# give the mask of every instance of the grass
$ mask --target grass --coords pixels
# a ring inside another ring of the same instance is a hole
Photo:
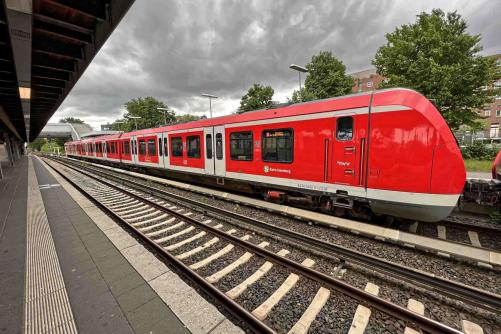
[[[464,160],[467,171],[482,172],[490,172],[492,167],[492,161],[486,160],[477,160],[467,159],[465,160]]]

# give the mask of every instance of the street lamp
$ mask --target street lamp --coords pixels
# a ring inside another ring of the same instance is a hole
[[[212,99],[216,99],[219,97],[217,96],[205,93],[202,93],[201,96],[209,98],[210,115],[210,118],[212,118],[211,101]]]
[[[136,130],[138,130],[137,121],[137,119],[141,119],[143,117],[137,116],[129,116],[126,118],[133,119],[134,119],[135,123]]]
[[[305,68],[301,66],[294,64],[292,64],[288,67],[294,70],[298,71],[299,79],[299,94],[300,102],[302,102],[301,84],[301,72],[305,73],[309,71]]]
[[[157,107],[156,109],[160,111],[163,111],[164,117],[164,125],[167,125],[166,114],[167,111],[174,111],[174,110],[169,108]]]

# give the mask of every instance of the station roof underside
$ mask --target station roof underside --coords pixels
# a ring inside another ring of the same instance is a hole
[[[135,0],[0,0],[0,130],[6,128],[24,141],[35,140],[49,119],[69,93],[97,52],[104,43]]]

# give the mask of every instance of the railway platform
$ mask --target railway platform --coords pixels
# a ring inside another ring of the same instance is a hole
[[[241,329],[231,322],[148,250],[37,158],[24,156],[12,167],[4,166],[4,177],[0,183],[0,332],[5,333],[227,333],[241,333]]]

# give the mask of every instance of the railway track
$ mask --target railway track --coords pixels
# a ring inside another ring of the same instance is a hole
[[[390,227],[403,231],[452,242],[489,250],[501,251],[501,225],[490,223],[485,217],[475,217],[471,215],[459,214],[455,213],[446,219],[438,223],[412,222],[395,222]]]
[[[501,226],[489,223],[478,224],[461,216],[452,216],[445,220],[439,223],[412,222],[397,220],[385,226],[393,230],[405,232],[439,240],[443,240],[457,245],[471,247],[483,250],[497,252],[501,251]],[[154,181],[147,180],[147,184],[157,189],[165,185],[159,183],[157,188]],[[290,218],[301,219],[301,217],[296,217],[292,214]],[[343,229],[348,232],[352,233],[355,231],[348,229]],[[65,159],[65,161],[78,161],[73,159]],[[79,163],[84,163],[90,165],[90,163],[79,161]],[[371,223],[376,226],[381,226],[377,223]],[[390,238],[385,241],[393,242]],[[479,265],[485,265],[485,263],[480,262]],[[123,179],[132,179],[130,176]],[[277,214],[285,214],[282,212],[277,212]],[[103,169],[99,172],[106,172]],[[444,253],[439,251],[439,255]],[[364,221],[366,224],[371,222]],[[243,202],[242,205],[247,205]]]
[[[359,301],[361,303],[354,314],[357,319],[359,310],[370,309],[387,314],[394,318],[403,320],[415,327],[432,332],[457,332],[456,330],[419,315],[420,303],[410,298],[408,306],[413,312],[372,295],[377,288],[368,283],[366,288],[369,292],[354,288],[339,280],[311,268],[314,264],[314,260],[306,258],[300,263],[287,259],[288,250],[282,248],[276,252],[266,250],[269,242],[262,242],[256,245],[249,241],[251,234],[236,236],[236,231],[231,229],[223,231],[221,223],[214,225],[208,220],[198,221],[191,217],[194,213],[177,207],[160,198],[158,189],[143,189],[143,191],[127,189],[115,182],[99,179],[85,171],[79,170],[88,178],[92,178],[91,186],[79,186],[75,180],[69,180],[98,201],[103,207],[157,250],[188,272],[187,276],[201,285],[208,283],[213,287],[254,258],[262,258],[265,262],[253,273],[239,284],[225,293],[212,291],[210,287],[203,288],[211,294],[223,299],[223,304],[236,311],[238,317],[252,324],[251,328],[259,332],[272,329],[261,326],[254,321],[266,319],[274,307],[290,290],[295,288],[297,281],[307,280],[317,287],[317,291],[310,305],[292,328],[291,333],[300,333],[299,328],[308,328],[327,301],[334,292]],[[499,310],[499,298],[488,293],[408,270],[380,260],[358,254],[337,248],[324,242],[278,229],[270,225],[268,230],[281,234],[294,241],[308,243],[322,252],[336,252],[343,255],[341,259],[367,266],[379,266],[382,271],[400,279],[410,280],[438,291],[446,295],[487,308]],[[285,280],[269,298],[263,301],[251,311],[247,311],[242,306],[238,307],[234,303],[246,289],[273,267],[285,268],[286,273],[281,273]],[[231,215],[231,218],[253,223],[251,218],[220,210],[218,214]],[[236,254],[228,264],[221,265],[216,263],[232,252]],[[214,244],[227,244],[214,253],[210,254]],[[207,267],[218,268],[217,271],[206,270]],[[152,195],[145,195],[144,190],[150,191]],[[76,168],[67,164],[66,168]],[[131,180],[126,180],[129,187]]]
[[[385,275],[393,277],[398,280],[403,280],[415,285],[422,286],[452,298],[490,311],[501,312],[501,297],[496,294],[435,276],[422,271],[417,271],[407,267],[400,265],[344,247],[272,224],[267,223],[258,219],[206,203],[181,196],[154,186],[149,183],[118,176],[96,168],[85,166],[94,173],[108,179],[113,179],[148,194],[165,199],[178,205],[184,206],[188,205],[191,210],[198,211],[215,218],[222,217],[228,217],[240,225],[244,223],[248,225],[265,231],[271,235],[278,235],[289,240],[291,244],[301,243],[309,248],[325,254],[335,255],[342,262],[350,262],[361,266],[373,268]],[[59,162],[73,166],[71,162],[64,160]]]

